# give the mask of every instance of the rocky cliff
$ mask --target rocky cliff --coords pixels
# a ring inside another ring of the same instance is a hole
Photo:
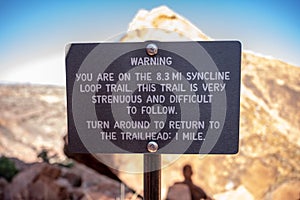
[[[298,199],[300,191],[300,139],[299,135],[300,129],[300,68],[275,59],[268,58],[244,51],[242,57],[242,79],[240,125],[240,150],[238,154],[229,156],[217,155],[201,157],[197,156],[182,156],[169,165],[163,168],[162,179],[162,191],[165,196],[168,187],[183,179],[181,172],[184,165],[188,163],[192,165],[194,172],[193,181],[200,186],[216,199],[262,199],[266,200],[273,199]],[[26,161],[33,161],[37,159],[37,153],[44,148],[48,149],[51,154],[57,154],[57,159],[64,159],[62,138],[66,131],[65,93],[64,88],[26,85],[1,85],[0,90],[0,151],[2,155],[14,156]],[[130,25],[130,33],[122,37],[121,41],[141,40],[151,37],[156,38],[150,30],[154,28],[164,29],[165,36],[174,32],[185,38],[189,38],[193,40],[211,40],[208,36],[182,17],[165,7],[161,7],[150,11],[140,11]],[[111,165],[120,170],[117,174],[121,180],[138,191],[142,191],[142,174],[135,174],[127,173],[127,169],[139,168],[143,165],[141,157],[125,155],[112,155],[108,156],[98,155],[101,159],[109,160]],[[166,164],[172,157],[166,154],[163,159]]]
[[[167,188],[182,178],[180,174],[182,166],[187,163],[191,164],[196,172],[194,176],[194,182],[206,189],[209,194],[224,193],[214,196],[218,199],[226,198],[239,199],[242,190],[245,198],[254,199],[295,199],[299,197],[300,190],[295,188],[300,188],[300,169],[299,165],[300,155],[300,139],[299,135],[300,125],[300,82],[298,78],[300,74],[300,68],[288,64],[278,60],[261,56],[244,51],[242,55],[242,79],[240,125],[240,152],[234,156],[222,156],[218,155],[201,157],[197,156],[183,156],[167,167],[163,168],[163,190],[166,194]],[[168,8],[163,6],[149,11],[141,10],[129,25],[129,33],[123,37],[122,41],[144,40],[148,38],[157,39],[157,33],[153,30],[160,29],[167,33],[177,32],[180,37],[191,40],[212,40],[190,22]],[[132,157],[126,158],[118,156],[113,156],[117,167],[126,160],[134,162]],[[136,177],[123,172],[118,175],[125,180]],[[159,40],[171,40],[167,35],[159,34]],[[167,155],[162,158],[167,162],[173,158]],[[138,184],[130,182],[132,186],[137,188]]]

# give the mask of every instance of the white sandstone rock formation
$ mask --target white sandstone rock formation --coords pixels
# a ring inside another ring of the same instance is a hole
[[[190,40],[195,41],[210,40],[212,39],[207,36],[199,29],[186,19],[165,6],[161,6],[150,11],[140,10],[129,25],[128,32],[125,36],[121,38],[121,42],[130,41],[143,41],[148,40],[171,41],[182,41]]]

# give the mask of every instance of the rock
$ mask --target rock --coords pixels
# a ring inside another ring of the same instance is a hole
[[[16,175],[11,183],[3,182],[0,180],[0,195],[3,187],[4,188],[3,197],[4,200],[17,199],[31,200],[48,199],[55,199],[62,200],[71,199],[75,200],[84,199],[89,199],[92,197],[98,199],[105,199],[114,200],[121,196],[121,183],[99,174],[83,165],[77,163],[71,168],[62,168],[46,163],[35,163],[29,166],[24,170],[20,172]],[[133,193],[124,186],[123,195],[129,197],[137,196],[135,199],[139,199],[138,196]]]
[[[291,199],[299,200],[300,198],[300,180],[298,179],[299,180],[294,180],[286,181],[274,188],[272,192],[269,192],[271,193],[267,195],[267,199],[278,200],[287,199]]]
[[[83,190],[80,188],[75,188],[74,190],[74,188],[70,190],[69,193],[69,198],[73,200],[81,200],[85,197],[85,193],[84,190]]]
[[[214,194],[214,199],[217,200],[249,200],[253,200],[255,199],[251,194],[245,187],[241,185],[235,190],[227,191],[227,192],[215,195]]]
[[[26,163],[21,160],[17,158],[9,158],[10,160],[14,162],[15,166],[18,171],[22,171],[26,169],[31,165],[30,163]]]
[[[67,190],[72,190],[73,188],[70,182],[66,179],[62,177],[59,177],[59,178],[55,180],[55,184],[56,182],[59,186],[69,189]]]
[[[62,138],[66,130],[65,90],[59,87],[49,86],[38,86],[28,85],[1,85],[0,90],[0,111],[1,115],[0,120],[0,153],[9,157],[15,157],[26,162],[35,162],[40,160],[36,156],[44,149],[52,153],[50,155],[56,155],[56,160],[62,160],[66,157],[63,152],[63,142]]]
[[[8,182],[6,181],[7,180],[1,177],[0,180],[0,199],[3,199],[4,197],[4,192],[5,188],[8,184]]]
[[[276,180],[276,171],[272,166],[264,165],[261,161],[257,160],[255,160],[246,170],[246,171],[241,177],[241,184],[245,186],[249,192],[255,195],[255,199],[261,199],[265,193],[269,188]]]
[[[79,153],[73,153],[69,152],[67,147],[68,143],[67,136],[65,136],[64,139],[64,147],[63,149],[66,156],[77,161],[78,162],[82,163],[101,174],[103,174],[115,180],[120,181],[119,177],[115,174],[117,173],[113,173],[111,168],[98,160],[95,156],[91,154]]]
[[[81,176],[74,173],[67,172],[63,174],[62,177],[63,178],[67,180],[69,182],[71,186],[76,187],[80,187],[82,183],[82,181]]]
[[[163,41],[166,40],[170,41],[179,40],[209,40],[211,39],[200,30],[186,19],[165,6],[161,6],[148,11],[144,10],[140,10],[129,25],[128,32],[121,40],[122,42],[129,41],[144,41],[152,39]],[[160,31],[156,31],[159,29]]]
[[[79,187],[73,187],[68,190],[70,195],[76,196],[80,196],[84,194],[83,198],[86,199],[90,199],[91,196],[98,197],[102,197],[100,198],[94,198],[97,199],[105,199],[104,196],[108,199],[115,200],[115,199],[120,197],[121,195],[121,183],[115,180],[111,179],[106,176],[98,174],[97,172],[89,168],[84,165],[77,163],[76,163],[74,167],[68,169],[68,173],[76,174],[81,176],[82,182],[81,186]],[[135,194],[134,192],[124,186],[125,193],[124,196],[134,196]],[[140,199],[138,194],[136,196],[136,200]]]
[[[56,197],[57,199],[61,197],[65,197],[64,189],[54,184],[52,184],[54,180],[58,178],[61,172],[59,168],[43,163],[38,163],[33,165],[27,169],[18,173],[13,179],[11,184],[8,185],[5,189],[5,199],[23,198],[24,199],[46,199],[49,197]]]
[[[26,192],[28,192],[29,199],[51,199],[64,200],[69,198],[69,196],[66,188],[61,186],[60,185],[55,183],[51,177],[45,176],[40,176],[37,180],[30,184],[27,189]]]
[[[300,167],[298,163],[300,156],[300,139],[299,135],[300,125],[300,68],[296,67],[273,58],[265,57],[245,50],[242,54],[242,69],[240,119],[240,149],[238,154],[227,156],[220,155],[208,156],[188,155],[180,156],[163,155],[162,188],[163,197],[166,197],[167,189],[176,182],[182,180],[182,167],[186,164],[190,164],[194,170],[194,183],[202,188],[209,194],[223,193],[230,182],[234,188],[243,187],[252,198],[259,199],[265,199],[267,193],[274,185],[278,184],[284,179],[291,180],[300,178]],[[121,38],[121,42],[132,41],[143,41],[148,39],[169,40],[168,34],[176,32],[184,38],[196,40],[212,40],[188,21],[166,7],[160,7],[149,11],[140,11],[129,25],[128,34]],[[138,191],[142,191],[142,157],[126,155],[97,155],[98,159],[113,168],[118,169],[118,177],[131,187]],[[156,28],[167,30],[162,34],[157,34],[152,30]]]

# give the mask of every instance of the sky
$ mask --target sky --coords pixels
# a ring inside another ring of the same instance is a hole
[[[140,9],[150,10],[161,5],[165,5],[190,21],[211,38],[220,40],[225,39],[241,40],[244,49],[282,60],[300,67],[300,18],[299,13],[300,1],[260,1],[256,0],[248,1],[219,0],[203,1],[185,1],[181,0],[173,1],[139,1],[135,0],[125,1],[38,1],[32,1],[0,0],[0,83],[23,83],[65,85],[65,68],[64,64],[65,50],[65,45],[71,42],[91,42],[104,41],[127,30],[129,23]]]

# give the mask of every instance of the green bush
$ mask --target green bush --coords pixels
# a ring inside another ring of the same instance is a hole
[[[10,182],[14,176],[18,173],[18,171],[15,166],[14,162],[7,158],[3,156],[0,159],[0,177],[2,177],[6,179],[6,180]]]

